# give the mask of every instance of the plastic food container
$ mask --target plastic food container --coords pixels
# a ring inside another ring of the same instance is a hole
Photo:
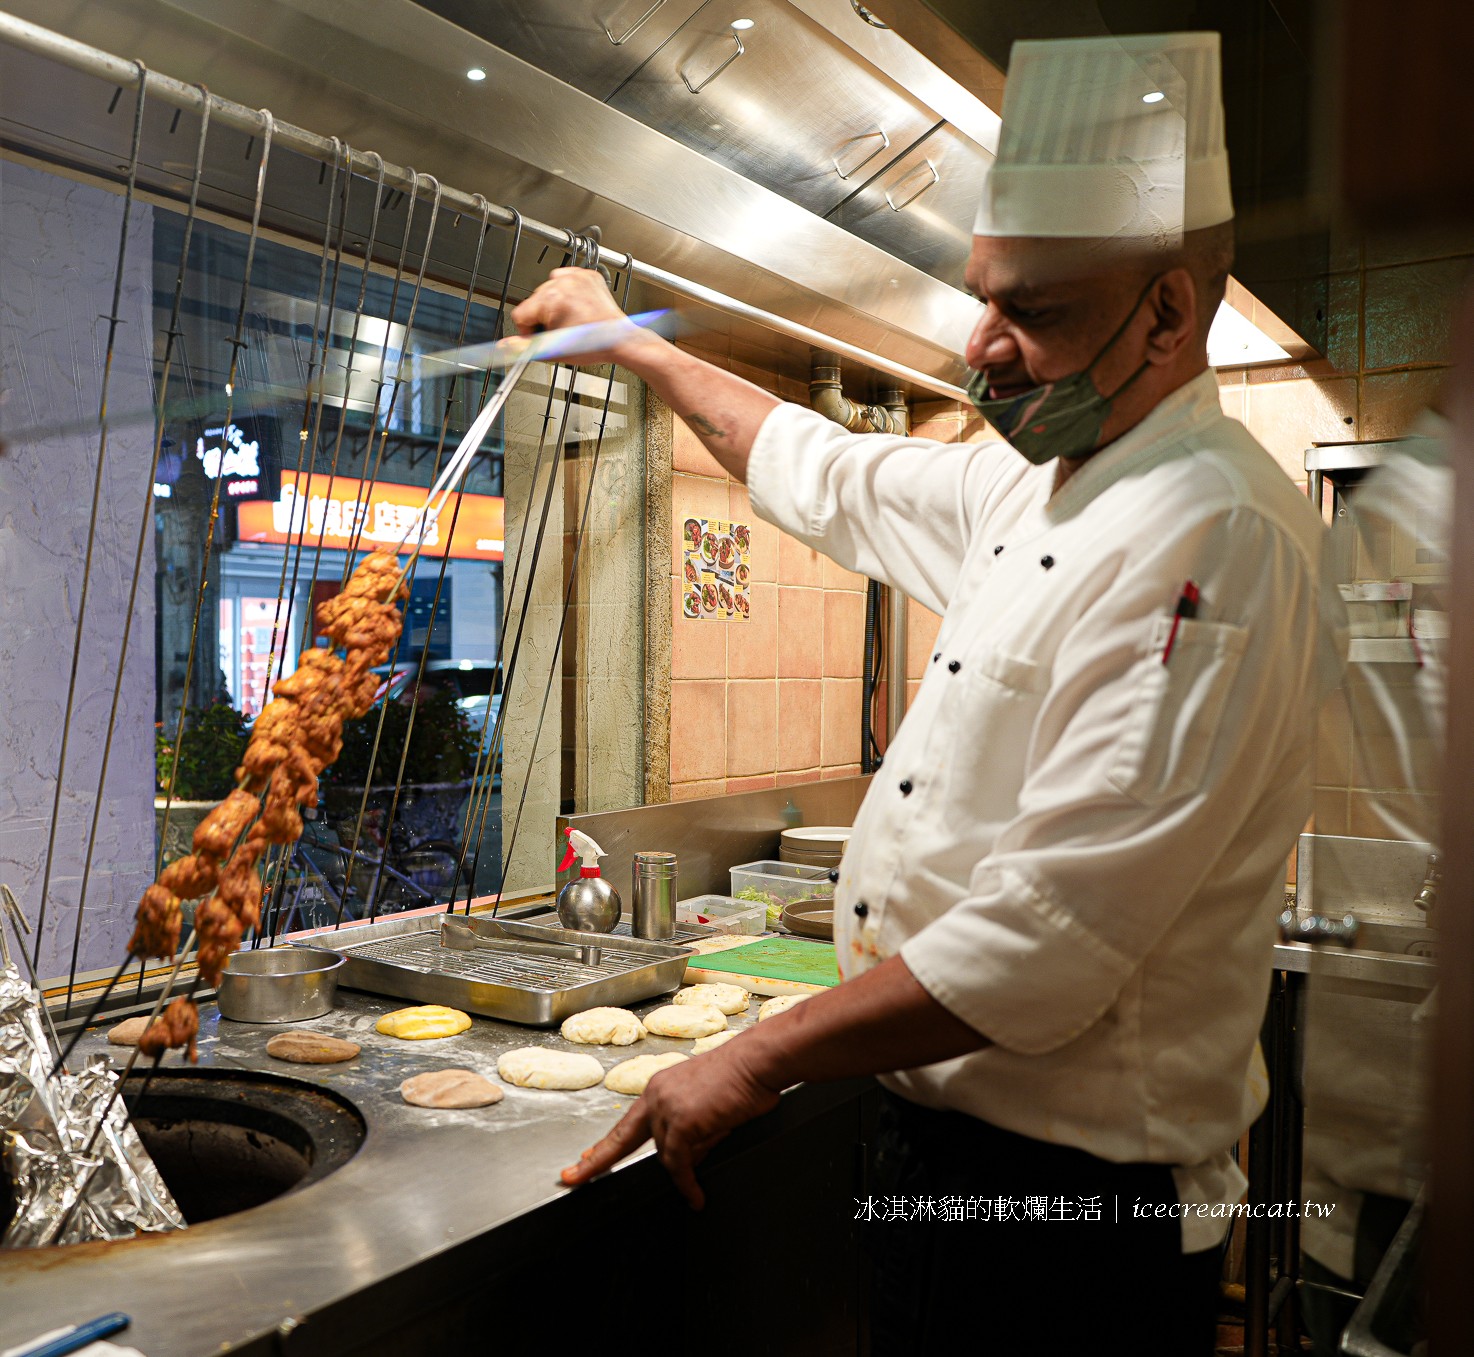
[[[829,879],[829,869],[769,860],[733,867],[730,872],[732,895],[745,903],[752,897],[743,897],[743,890],[763,892],[763,901],[752,899],[752,903],[760,903],[780,909],[791,900],[825,898],[833,896],[834,888]]]
[[[221,1016],[234,1021],[253,1023],[285,1023],[320,1017],[333,1010],[339,970],[345,958],[307,949],[283,948],[239,951],[230,955],[218,988],[217,1001]]]
[[[710,926],[729,934],[759,935],[766,930],[766,908],[763,902],[744,901],[718,894],[706,894],[681,901],[677,904],[676,917],[678,922]]]

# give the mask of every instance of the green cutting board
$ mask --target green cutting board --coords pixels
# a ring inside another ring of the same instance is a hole
[[[714,971],[811,985],[836,986],[839,981],[834,944],[787,937],[773,937],[693,958],[690,965],[704,971]]]

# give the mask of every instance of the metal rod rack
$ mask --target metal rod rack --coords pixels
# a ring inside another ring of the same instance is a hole
[[[953,384],[745,302],[625,254],[599,246],[598,261],[666,291],[819,348],[828,349],[877,371],[960,402],[967,399],[965,390]],[[130,90],[139,87],[139,65],[8,14],[0,13],[0,41]],[[208,101],[212,121],[255,135],[263,132],[263,112],[209,93],[199,87],[150,70],[142,74],[147,96],[187,110],[198,110]],[[341,164],[345,158],[341,143],[285,122],[275,121],[272,134],[275,144],[328,165]],[[407,193],[419,195],[424,177],[370,153],[351,151],[347,159],[351,172],[370,174]],[[492,204],[488,220],[507,229],[520,222],[523,233],[547,243],[572,249],[573,233],[520,215],[511,208]],[[485,200],[446,186],[439,190],[444,208],[481,215]]]

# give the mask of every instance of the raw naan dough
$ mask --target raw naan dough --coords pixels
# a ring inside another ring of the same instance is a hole
[[[758,1022],[772,1017],[813,996],[806,994],[793,994],[780,996],[766,1000],[759,1006]]]
[[[549,1090],[576,1090],[590,1087],[601,1082],[604,1071],[598,1060],[590,1055],[570,1053],[546,1048],[517,1048],[502,1055],[498,1060],[497,1071],[503,1080],[516,1086]]]
[[[294,1063],[315,1064],[339,1063],[356,1057],[362,1049],[358,1043],[320,1033],[295,1031],[277,1034],[269,1039],[266,1045],[267,1054],[276,1058]]]
[[[465,1012],[440,1005],[427,1005],[393,1011],[380,1018],[374,1026],[379,1033],[407,1040],[419,1040],[449,1037],[465,1031],[471,1026],[471,1019]]]
[[[726,983],[699,983],[681,990],[673,998],[672,1003],[686,1005],[706,1004],[715,1007],[725,1015],[736,1015],[745,1012],[752,997],[750,992],[739,986]]]
[[[716,1008],[710,1005],[689,1004],[679,1005],[672,1004],[661,1007],[646,1015],[644,1022],[647,1032],[662,1036],[681,1038],[698,1038],[708,1036],[723,1030],[728,1026],[726,1017]]]
[[[626,1046],[645,1037],[646,1029],[637,1017],[627,1010],[613,1007],[596,1007],[570,1016],[560,1027],[560,1036],[573,1043]]]
[[[612,1092],[638,1097],[643,1094],[651,1078],[661,1070],[686,1061],[689,1057],[677,1052],[637,1056],[615,1065],[604,1078],[604,1086]]]
[[[727,1030],[696,1040],[693,1047],[692,1054],[699,1054],[714,1049],[739,1035],[739,1030]]]
[[[149,1024],[148,1016],[139,1016],[124,1020],[110,1029],[107,1034],[107,1043],[122,1046],[137,1046],[143,1032]]]
[[[400,1084],[400,1092],[405,1102],[419,1107],[443,1109],[479,1108],[500,1102],[504,1096],[503,1091],[484,1077],[470,1070],[453,1068],[426,1072],[407,1079]]]

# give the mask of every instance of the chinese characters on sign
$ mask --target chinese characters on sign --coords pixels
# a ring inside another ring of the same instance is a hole
[[[187,463],[197,463],[207,483],[218,482],[221,502],[270,501],[278,495],[279,431],[277,419],[268,414],[205,423],[200,437],[185,437],[181,446],[166,438],[157,465],[153,494],[156,499],[173,499]]]
[[[280,494],[273,503],[243,504],[238,509],[238,539],[243,542],[288,543],[305,534],[307,542],[334,548],[381,545],[395,548],[413,528],[425,500],[426,488],[379,482],[367,486],[355,479],[284,472]],[[442,511],[428,514],[421,529],[424,555],[501,561],[504,550],[504,500],[500,497],[463,493],[447,503]],[[453,517],[454,525],[448,543],[445,539]]]
[[[854,1220],[884,1222],[998,1222],[1015,1221],[1048,1222],[1102,1221],[1104,1200],[1098,1196],[1068,1198],[1063,1196],[989,1197],[950,1195],[935,1198],[895,1196],[857,1198]]]
[[[1127,1201],[1124,1212],[1118,1197],[1106,1208],[1102,1196],[1070,1197],[1058,1196],[991,1197],[964,1195],[939,1196],[870,1196],[855,1199],[854,1220],[870,1222],[1053,1222],[1177,1218],[1279,1219],[1326,1218],[1335,1210],[1335,1204],[1291,1200],[1282,1202],[1188,1202],[1143,1200]]]
[[[746,621],[750,612],[750,557],[751,535],[749,526],[713,519],[685,518],[680,524],[684,559],[682,615],[689,619]]]

